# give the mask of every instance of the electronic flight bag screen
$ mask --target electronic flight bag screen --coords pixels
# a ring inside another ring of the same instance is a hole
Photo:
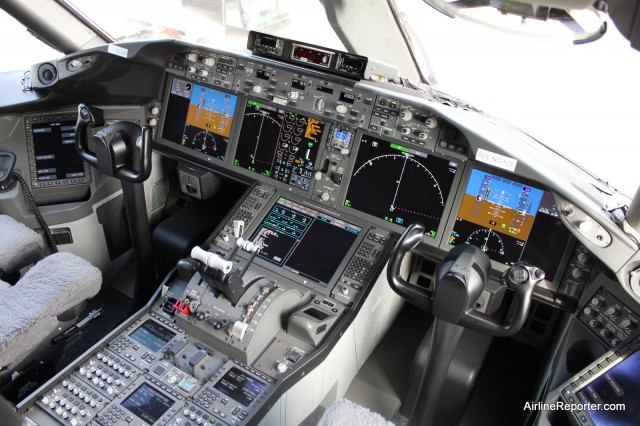
[[[570,235],[561,222],[551,193],[519,182],[477,169],[472,169],[448,243],[452,245],[469,244],[479,247],[493,260],[510,266],[522,259],[543,269],[547,280],[553,280],[567,245]]]
[[[598,376],[582,388],[578,388],[575,394],[581,403],[587,407],[586,411],[593,422],[596,426],[615,425],[636,425],[640,416],[640,388],[639,384],[640,370],[640,351],[637,351],[604,373]],[[598,405],[603,408],[606,403],[612,406],[616,404],[624,404],[617,410],[606,411],[603,409],[597,409]]]
[[[75,147],[75,121],[55,121],[51,122],[39,122],[32,125],[32,132],[37,180],[41,182],[49,181],[77,179],[85,177],[85,166]]]
[[[325,287],[363,229],[358,226],[308,207],[280,197],[250,239],[261,248],[257,256],[286,270],[314,281]]]
[[[233,164],[243,168],[300,189],[305,191],[309,190],[315,167],[315,162],[326,122],[257,101],[248,100],[245,108],[241,133]]]
[[[179,79],[173,78],[167,104],[162,134],[162,138],[214,158],[224,160],[229,139],[234,119],[238,96],[202,85]]]
[[[444,159],[392,142],[388,142],[369,135],[362,135],[359,148],[344,204],[346,206],[398,225],[405,226],[416,220],[425,225],[427,235],[435,239],[458,167],[457,162]]]

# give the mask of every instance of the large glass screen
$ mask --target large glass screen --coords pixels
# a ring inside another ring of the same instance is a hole
[[[613,425],[636,425],[640,416],[640,350],[633,354],[616,365],[608,371],[595,379],[576,393],[581,403],[588,406],[587,412],[596,426]],[[597,410],[598,406],[602,407],[606,404],[624,404],[624,409],[606,411],[602,408]]]
[[[252,100],[248,100],[245,108],[243,122],[237,149],[234,160],[235,165],[306,191],[309,190],[325,122],[317,119]]]
[[[362,135],[344,205],[396,224],[406,226],[413,221],[419,221],[425,225],[427,235],[435,239],[442,218],[444,210],[458,166],[457,162],[443,159],[393,142],[388,142],[369,135]]]
[[[224,159],[233,122],[238,96],[192,82],[174,78],[172,82],[165,113],[164,126],[162,130],[162,138],[215,158]]]
[[[258,257],[326,286],[361,231],[360,227],[324,213],[280,197],[252,236],[252,241],[261,248]]]
[[[67,180],[85,177],[85,171],[84,164],[75,147],[75,121],[52,121],[52,122],[32,123],[33,146],[35,153],[35,163],[37,176],[37,180],[42,182],[60,180]]]
[[[477,169],[472,169],[448,243],[452,245],[469,244],[479,247],[493,260],[510,266],[520,260],[524,260],[543,269],[548,280],[553,280],[567,245],[570,234],[561,223],[552,195],[548,192],[519,182]]]

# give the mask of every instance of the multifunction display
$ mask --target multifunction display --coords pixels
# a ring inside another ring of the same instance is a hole
[[[143,345],[151,351],[157,352],[168,342],[173,338],[176,334],[152,320],[148,319],[130,335],[130,337]]]
[[[640,388],[638,378],[640,374],[640,351],[637,351],[591,381],[575,392],[579,402],[587,407],[586,411],[593,422],[596,426],[611,425],[628,425],[637,424],[640,417]],[[624,409],[606,411],[596,407],[603,407],[607,404],[613,406],[617,404],[623,404]]]
[[[413,221],[421,221],[425,226],[427,235],[435,239],[442,218],[444,210],[458,166],[457,162],[443,159],[399,144],[378,139],[368,135],[363,135],[360,144],[344,205],[396,224],[406,226]]]
[[[289,271],[315,281],[326,286],[363,228],[337,218],[291,201],[281,197],[272,208],[252,237],[252,241],[261,248],[258,256]]]
[[[122,406],[141,419],[151,425],[158,421],[167,410],[173,405],[174,401],[144,382],[140,387],[133,392],[130,396],[121,403]]]
[[[245,109],[242,128],[234,161],[235,165],[306,191],[309,190],[325,122],[296,113],[248,99]]]
[[[32,124],[33,143],[37,180],[41,182],[77,179],[85,177],[85,168],[82,160],[75,148],[75,121],[63,121],[59,122],[44,122]]]
[[[248,375],[236,367],[232,367],[214,386],[214,388],[239,403],[246,407],[250,405],[266,387],[265,383]]]
[[[525,260],[543,269],[547,275],[547,279],[552,280],[558,267],[570,234],[560,222],[557,210],[551,194],[535,187],[477,169],[472,169],[449,240],[450,245],[470,244],[481,248],[491,259],[509,266],[520,260]]]
[[[165,123],[162,132],[162,138],[215,158],[224,159],[234,119],[238,96],[202,85],[174,78],[171,84],[171,88],[166,108]]]

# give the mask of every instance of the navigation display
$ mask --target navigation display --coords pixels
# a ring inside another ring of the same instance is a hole
[[[75,121],[60,121],[58,122],[49,122],[33,123],[31,128],[35,158],[35,169],[38,181],[43,182],[49,181],[77,179],[85,177],[85,169],[84,164],[75,147]]]
[[[398,225],[407,226],[413,221],[419,221],[426,226],[426,235],[435,239],[458,166],[457,162],[443,159],[394,143],[363,134],[345,200],[344,205]]]
[[[296,274],[303,276],[326,286],[363,228],[329,215],[280,197],[251,238],[254,243],[262,248],[257,256]]]
[[[224,160],[234,117],[238,96],[202,85],[174,78],[172,82],[166,109],[162,138],[215,158]]]
[[[493,260],[511,266],[521,259],[539,267],[545,271],[546,279],[553,280],[570,235],[561,222],[551,194],[535,187],[477,169],[472,169],[448,243],[452,245],[469,244],[479,247]]]
[[[273,106],[267,105],[257,101],[248,100],[245,108],[242,128],[234,161],[235,165],[305,191],[309,190],[325,122]]]

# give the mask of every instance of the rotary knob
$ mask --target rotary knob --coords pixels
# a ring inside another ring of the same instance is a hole
[[[345,114],[347,112],[347,108],[346,106],[342,104],[338,104],[336,107],[336,111],[340,114]]]
[[[288,366],[285,363],[281,362],[277,365],[277,367],[276,368],[278,372],[278,373],[283,374],[288,370]]]
[[[413,113],[409,110],[403,110],[400,115],[400,118],[404,121],[410,121],[413,117]]]
[[[211,57],[207,57],[202,60],[202,63],[210,67],[215,65],[215,59]]]
[[[190,66],[187,68],[187,72],[190,73],[195,74],[197,72],[197,68],[194,66]]]
[[[624,318],[620,323],[620,324],[623,328],[627,330],[631,330],[635,328],[637,325],[637,324],[633,319],[629,318]]]
[[[253,85],[252,91],[255,93],[260,94],[264,91],[263,90],[262,86],[258,85],[254,86]]]
[[[429,117],[425,119],[425,124],[429,129],[433,129],[437,127],[438,123],[437,119],[436,119],[433,117]]]
[[[330,197],[330,196],[327,192],[323,192],[320,196],[321,199],[326,202],[327,201],[329,201]]]
[[[411,133],[411,129],[407,127],[403,127],[401,131],[403,135],[404,134],[407,135]]]

